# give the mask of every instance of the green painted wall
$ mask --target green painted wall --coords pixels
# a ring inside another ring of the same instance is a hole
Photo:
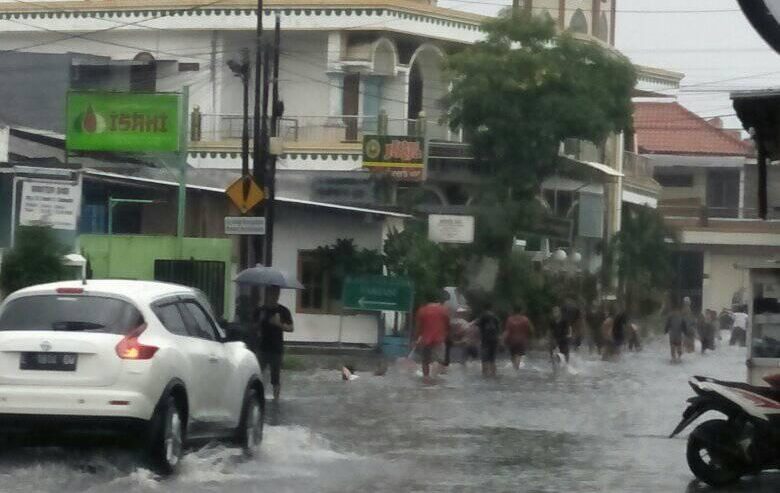
[[[225,278],[225,312],[224,316],[232,313],[234,303],[233,296],[232,267],[232,243],[231,239],[209,238],[184,238],[181,242],[181,252],[179,252],[179,240],[175,237],[167,236],[119,235],[81,235],[78,240],[80,251],[90,263],[93,278],[115,278],[145,280],[154,280],[154,264],[156,259],[199,260],[208,260],[224,262],[226,267]]]

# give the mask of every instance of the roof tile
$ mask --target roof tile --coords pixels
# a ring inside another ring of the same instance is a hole
[[[727,131],[717,128],[678,103],[639,102],[634,104],[634,126],[639,153],[646,154],[714,155],[725,156],[749,156],[753,154],[753,149],[749,143],[744,142]]]

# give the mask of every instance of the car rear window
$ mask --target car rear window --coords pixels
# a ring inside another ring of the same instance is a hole
[[[69,295],[39,295],[19,298],[9,301],[0,314],[0,331],[14,331],[43,330],[109,333],[123,335],[144,323],[143,316],[132,304],[119,299],[101,296]]]

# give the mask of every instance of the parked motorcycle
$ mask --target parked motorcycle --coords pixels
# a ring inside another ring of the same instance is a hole
[[[724,415],[726,419],[713,419],[700,423],[689,436],[687,446],[687,459],[690,469],[697,478],[713,487],[719,487],[735,482],[745,475],[756,474],[764,470],[780,468],[780,374],[765,379],[772,387],[757,387],[738,382],[727,382],[699,376],[690,378],[689,383],[697,395],[687,400],[689,404],[683,414],[683,418],[669,437],[673,438],[706,412],[715,411]]]

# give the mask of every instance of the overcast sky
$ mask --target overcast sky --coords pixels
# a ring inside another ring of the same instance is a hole
[[[702,116],[734,115],[727,91],[738,89],[752,89],[780,86],[780,55],[770,49],[745,18],[735,0],[618,0],[617,47],[637,63],[681,72],[686,75],[682,82],[683,88],[679,97],[680,102]],[[440,0],[439,5],[492,15],[497,12],[504,0],[471,0],[467,3],[450,0]],[[728,126],[739,127],[738,119],[731,117],[725,119]]]

